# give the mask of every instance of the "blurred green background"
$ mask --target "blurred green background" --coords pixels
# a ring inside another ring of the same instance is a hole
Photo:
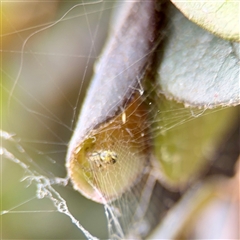
[[[29,1],[14,2],[6,1],[1,3],[1,18],[2,22],[1,37],[1,121],[1,129],[14,134],[14,138],[25,151],[20,151],[16,144],[10,141],[1,139],[4,148],[10,152],[22,162],[29,166],[29,169],[50,178],[66,176],[65,163],[65,158],[68,142],[71,136],[86,89],[93,70],[93,64],[97,59],[107,34],[109,17],[113,6],[111,2],[92,3],[88,0],[85,5],[80,1],[53,1],[49,2]],[[1,215],[1,239],[85,239],[84,235],[73,225],[68,217],[57,212],[51,201],[47,199],[40,200],[36,198],[36,187],[35,183],[29,186],[27,181],[20,182],[28,173],[21,169],[19,165],[12,162],[4,156],[1,159],[1,211],[10,210],[7,214]],[[107,226],[103,206],[89,201],[73,190],[71,186],[65,187],[56,186],[57,191],[62,195],[67,202],[69,209],[85,228],[93,234],[102,238],[107,238]]]

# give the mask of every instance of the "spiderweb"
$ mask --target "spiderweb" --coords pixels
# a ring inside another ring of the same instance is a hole
[[[179,193],[169,191],[159,183],[159,177],[152,164],[146,164],[141,176],[134,185],[114,201],[101,205],[86,199],[73,189],[70,181],[66,178],[65,159],[69,140],[74,130],[79,110],[91,77],[93,65],[97,60],[107,34],[110,14],[121,6],[122,2],[118,1],[103,1],[43,2],[38,5],[34,2],[17,2],[1,1],[1,92],[2,96],[1,107],[0,150],[1,160],[1,218],[0,237],[12,239],[46,239],[51,238],[66,239],[118,239],[127,238],[134,239],[146,237],[151,229],[157,225],[167,211],[179,197]],[[192,121],[199,115],[204,115],[206,111],[179,107],[168,110],[166,115],[161,111],[162,121],[158,117],[160,113],[158,107],[152,107],[153,103],[147,98],[158,88],[153,84],[153,90],[141,97],[142,101],[146,101],[152,113],[146,128],[151,128],[151,133],[156,135],[173,130],[187,122]],[[18,18],[13,11],[21,11],[25,18]],[[112,182],[105,176],[105,187],[112,186]],[[144,93],[141,85],[136,88],[136,92]],[[119,169],[119,174],[128,169],[127,165]],[[155,96],[160,98],[160,92]],[[115,24],[109,26],[114,28]]]

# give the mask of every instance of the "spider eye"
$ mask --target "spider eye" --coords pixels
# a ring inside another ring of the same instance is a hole
[[[111,161],[112,164],[115,164],[116,163],[116,159],[112,158]]]
[[[112,154],[111,152],[111,156],[112,160],[111,158],[112,161],[110,162],[115,163],[116,163],[117,159],[117,155],[114,151]]]

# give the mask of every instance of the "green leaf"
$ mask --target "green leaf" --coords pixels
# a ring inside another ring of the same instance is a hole
[[[171,23],[169,23],[167,34],[167,38],[162,49],[164,49],[160,66],[158,71],[159,75],[159,82],[165,95],[188,105],[197,106],[215,107],[220,105],[229,106],[239,104],[239,73],[239,44],[230,42],[219,38],[197,26],[186,18],[176,9],[172,8],[170,12]]]
[[[200,26],[213,33],[225,39],[236,41],[240,41],[240,23],[239,19],[240,5],[240,1],[210,1],[202,0],[198,1],[192,0],[183,1],[175,0],[171,0],[180,10],[186,17]]]
[[[170,129],[165,128],[157,134],[154,140],[154,151],[160,167],[161,173],[161,180],[164,185],[174,189],[183,189],[190,183],[198,178],[210,166],[212,157],[215,153],[218,146],[225,137],[228,129],[234,122],[238,113],[238,108],[234,107],[222,109],[210,109],[201,111],[198,109],[193,108],[187,109],[181,113],[181,111],[185,107],[181,104],[161,98],[158,107],[161,110],[156,121],[156,128],[161,129],[161,126],[167,126],[171,125],[171,121],[177,117],[177,125]]]

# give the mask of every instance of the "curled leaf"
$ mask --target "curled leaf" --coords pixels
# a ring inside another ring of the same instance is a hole
[[[75,188],[88,197],[95,201],[104,203],[115,199],[128,189],[140,178],[144,168],[147,163],[149,153],[148,134],[146,126],[146,110],[140,98],[136,97],[124,111],[115,118],[97,128],[90,131],[81,144],[76,147],[73,152],[68,167],[69,172]]]
[[[103,203],[110,201],[120,196],[127,189],[131,188],[136,182],[143,171],[149,156],[148,150],[149,146],[147,142],[148,134],[147,116],[145,108],[142,103],[141,96],[143,92],[141,85],[146,69],[151,61],[152,51],[156,45],[158,38],[156,27],[158,22],[155,1],[138,1],[126,2],[124,14],[115,31],[112,31],[111,36],[104,50],[104,53],[96,67],[96,71],[80,114],[78,122],[69,146],[66,165],[68,174],[72,181],[75,188],[87,197],[98,202]]]

